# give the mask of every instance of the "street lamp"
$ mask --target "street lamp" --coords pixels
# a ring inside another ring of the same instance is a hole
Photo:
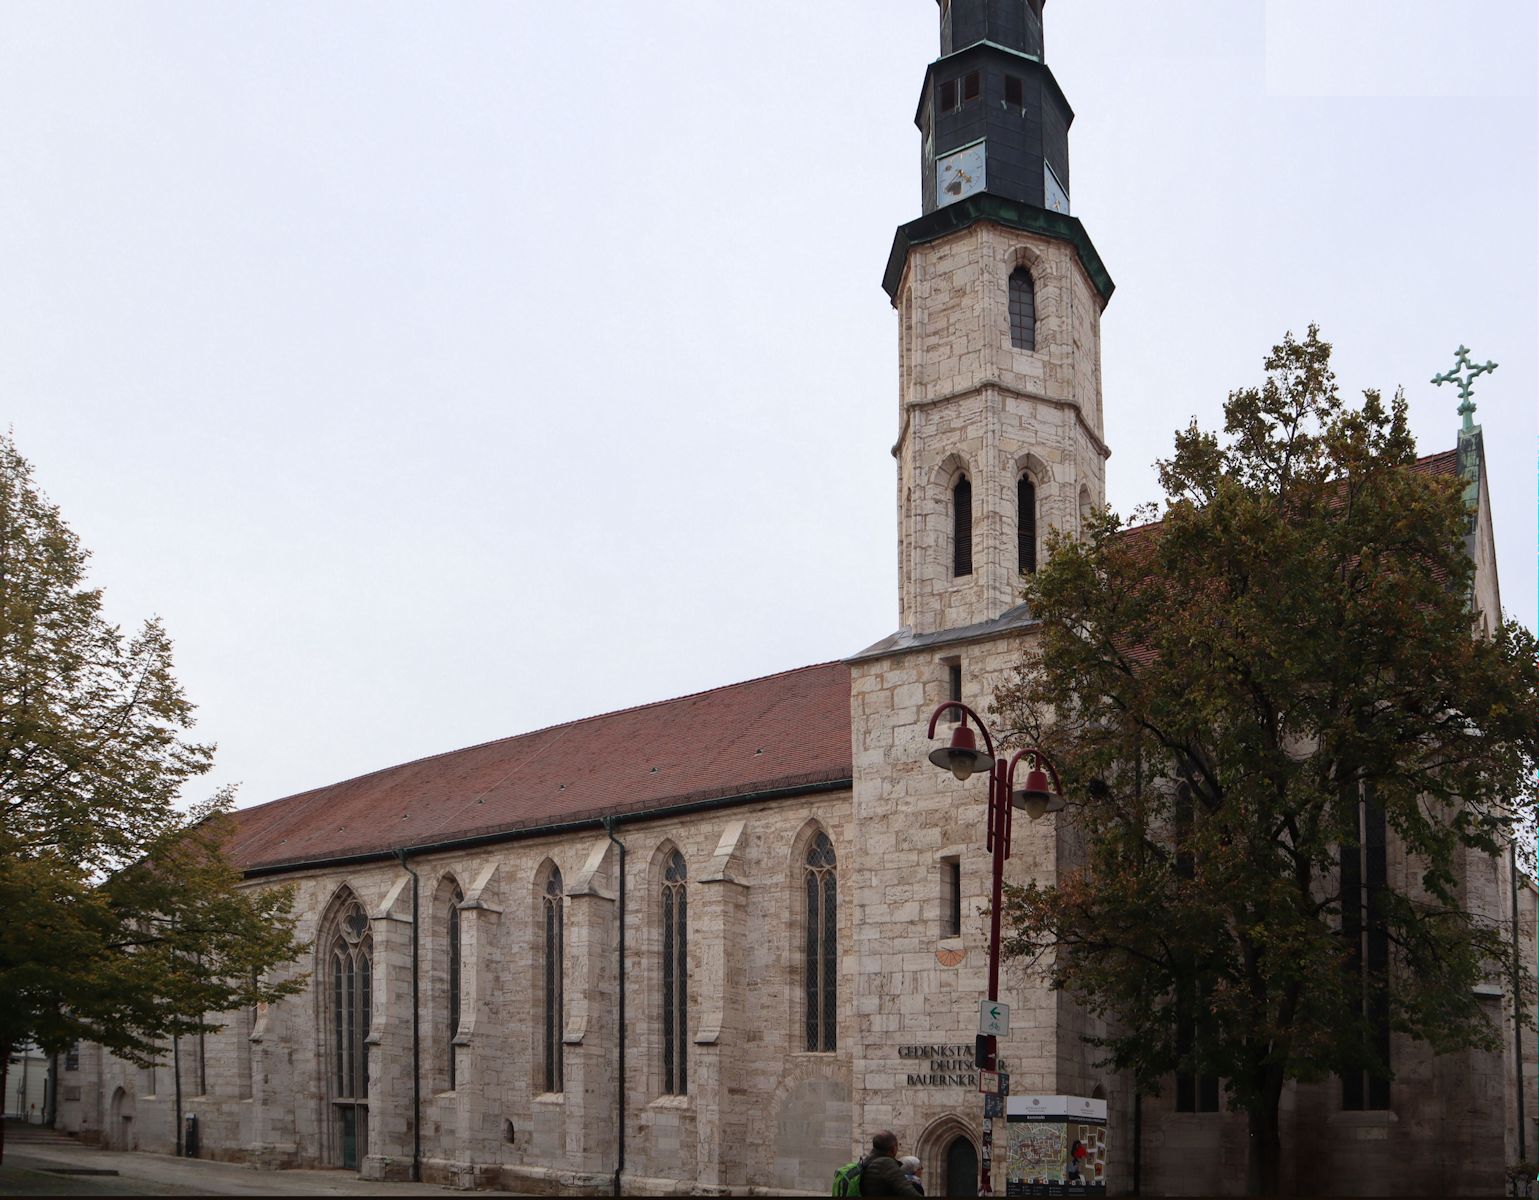
[[[1012,783],[1015,762],[1030,759],[1033,764],[1022,787],[1011,791],[1011,805],[1025,810],[1029,818],[1036,820],[1050,813],[1061,811],[1065,806],[1060,783],[1053,764],[1039,750],[1032,748],[1018,753],[1011,764]],[[1052,791],[1048,790],[1048,773],[1051,773]]]
[[[964,782],[979,770],[989,772],[988,820],[986,846],[992,855],[992,896],[990,922],[988,1001],[997,1001],[1000,959],[1002,886],[1004,863],[1009,856],[1013,808],[1022,808],[1033,821],[1065,807],[1055,768],[1042,752],[1034,747],[1016,752],[1007,763],[995,755],[994,742],[980,716],[960,701],[945,701],[932,713],[927,734],[932,740],[942,713],[955,709],[961,718],[947,747],[938,747],[928,755],[930,761]],[[991,1195],[992,1119],[985,1114],[980,1193]],[[985,1039],[984,1066],[992,1070],[997,1062],[997,1039],[991,1035]],[[1019,789],[1014,788],[1015,767],[1025,759],[1031,761],[1024,783]],[[967,723],[969,716],[983,736],[985,751],[978,750],[976,737]]]

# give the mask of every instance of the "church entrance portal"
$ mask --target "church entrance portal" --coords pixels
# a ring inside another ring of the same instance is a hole
[[[949,1196],[976,1196],[978,1192],[978,1161],[976,1151],[970,1139],[958,1135],[946,1150],[945,1161],[946,1181],[945,1194]]]

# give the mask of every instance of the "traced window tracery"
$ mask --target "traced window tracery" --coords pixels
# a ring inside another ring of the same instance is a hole
[[[687,979],[687,868],[681,852],[673,850],[666,859],[661,894],[662,938],[662,964],[663,1090],[665,1094],[686,1094],[688,1078],[687,1024],[688,1014]]]
[[[809,845],[804,867],[805,911],[804,946],[805,1050],[826,1052],[837,1049],[837,887],[835,850],[826,833],[819,832]]]
[[[461,955],[461,915],[460,906],[464,899],[462,890],[456,882],[448,900],[447,921],[447,1013],[445,1049],[446,1070],[448,1090],[453,1091],[457,1085],[456,1051],[455,1040],[459,1032],[461,1016],[462,968]]]
[[[543,927],[543,1000],[544,1016],[543,1049],[544,1091],[551,1093],[563,1092],[564,1053],[563,1048],[564,1005],[563,996],[564,946],[563,883],[559,869],[552,868],[540,901]]]

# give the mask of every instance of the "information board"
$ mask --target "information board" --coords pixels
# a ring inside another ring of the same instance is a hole
[[[1002,1164],[1006,1195],[1035,1196],[1105,1196],[1108,1147],[1107,1104],[1102,1100],[1071,1096],[1008,1096],[1006,1137],[998,1160]]]

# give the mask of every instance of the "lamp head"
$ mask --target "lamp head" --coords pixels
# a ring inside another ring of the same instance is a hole
[[[964,722],[957,725],[953,733],[950,744],[946,747],[933,750],[929,755],[929,760],[937,766],[950,771],[959,781],[965,781],[976,771],[987,770],[993,766],[993,758],[978,749],[975,736],[969,726]]]
[[[1047,773],[1034,761],[1023,785],[1012,791],[1011,800],[1014,807],[1024,809],[1030,819],[1037,820],[1051,812],[1060,811],[1066,806],[1062,795],[1051,790]]]

